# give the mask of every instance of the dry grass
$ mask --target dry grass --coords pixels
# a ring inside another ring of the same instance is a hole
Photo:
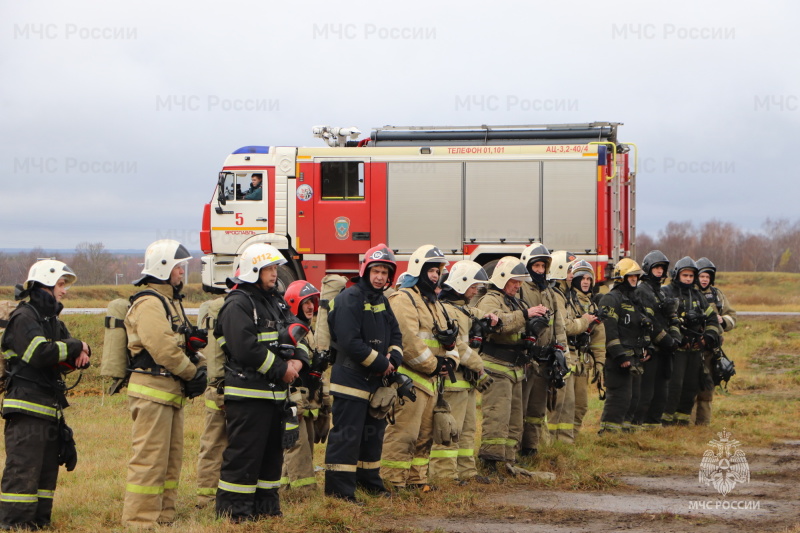
[[[733,307],[738,311],[800,312],[800,292],[796,289],[800,284],[800,274],[794,273],[766,272],[723,272],[717,274],[717,284],[730,300]]]
[[[131,284],[121,285],[82,286],[79,284],[72,286],[63,302],[66,308],[105,308],[109,301],[119,298],[128,298],[140,290]],[[184,307],[197,307],[202,302],[217,297],[203,291],[200,283],[187,284],[182,292],[185,296]],[[14,287],[2,286],[0,290],[0,300],[13,300]]]

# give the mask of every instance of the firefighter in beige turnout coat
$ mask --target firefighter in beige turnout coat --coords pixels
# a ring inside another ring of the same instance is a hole
[[[224,408],[224,395],[220,393],[220,383],[224,377],[224,353],[213,335],[208,335],[208,346],[203,350],[207,360],[208,386],[204,394],[205,414],[203,431],[200,437],[200,447],[197,466],[197,507],[203,507],[214,502],[218,484],[223,452],[227,444]],[[224,303],[224,296],[202,303],[198,311],[198,327],[213,331],[219,311]]]
[[[481,351],[485,369],[494,380],[482,395],[482,439],[479,456],[489,472],[496,472],[498,462],[516,463],[516,454],[523,436],[523,387],[527,355],[522,338],[527,317],[544,315],[542,307],[531,307],[516,297],[521,283],[531,278],[518,257],[506,256],[499,260],[490,278],[491,284],[486,294],[481,297],[477,304],[478,310],[504,317],[499,331],[493,332],[484,340]]]
[[[143,359],[143,352],[149,354],[149,362],[137,366],[131,376],[128,387],[129,406],[133,421],[133,454],[128,465],[127,480],[122,517],[122,524],[133,527],[150,527],[173,522],[175,517],[175,503],[182,462],[185,394],[182,385],[184,381],[202,382],[201,391],[206,383],[205,362],[201,355],[193,362],[186,353],[184,333],[177,331],[178,326],[188,326],[188,320],[178,304],[185,262],[192,258],[184,246],[174,240],[159,240],[150,245],[146,251],[143,275],[135,284],[159,293],[169,303],[171,324],[161,299],[154,296],[139,297],[131,307],[125,319],[125,327],[128,334],[128,347],[135,361]]]
[[[558,305],[556,293],[548,284],[547,276],[552,260],[549,250],[543,243],[533,243],[524,250],[521,256],[521,260],[532,280],[521,285],[521,298],[528,305],[552,312],[549,327],[537,338],[536,347],[543,350],[554,344],[559,344],[565,348],[565,356],[570,357],[566,350],[567,340],[563,314],[558,312]],[[548,381],[543,374],[543,370],[538,363],[532,362],[527,370],[527,378],[523,393],[523,400],[525,404],[524,427],[521,455],[531,456],[536,454],[544,433],[547,407]]]
[[[459,440],[448,445],[442,444],[434,444],[431,454],[430,477],[459,480],[463,483],[471,479],[485,483],[489,481],[485,476],[478,476],[475,462],[474,447],[476,428],[476,390],[485,391],[493,379],[485,372],[479,350],[480,336],[476,342],[470,339],[474,321],[485,317],[489,320],[492,327],[497,325],[498,317],[467,304],[477,294],[478,286],[488,282],[488,276],[483,268],[476,262],[466,260],[455,263],[438,296],[449,316],[457,320],[463,351],[459,352],[461,366],[454,372],[458,382],[445,381],[444,390],[444,398],[451,407],[451,413],[460,429]]]
[[[594,272],[591,264],[586,261],[578,260],[569,266],[572,278],[567,294],[567,319],[591,316],[589,331],[585,330],[574,337],[569,337],[570,349],[575,352],[577,363],[574,382],[575,396],[574,436],[576,436],[582,426],[582,422],[588,409],[588,387],[590,380],[594,382],[602,379],[605,362],[606,338],[603,323],[595,319],[598,312],[598,308],[591,298],[594,281]],[[585,344],[588,336],[588,346]]]
[[[557,390],[556,400],[554,408],[548,412],[548,428],[552,436],[557,440],[568,443],[574,443],[574,428],[576,404],[576,385],[580,362],[575,349],[570,343],[567,361],[570,372],[565,379],[565,386]],[[556,296],[557,314],[563,317],[565,331],[568,340],[582,333],[586,332],[593,317],[587,314],[577,315],[570,313],[567,298],[567,293],[572,276],[569,272],[569,264],[577,259],[575,255],[566,251],[554,251],[552,255],[552,261],[548,276],[551,281],[551,286]]]
[[[437,330],[449,329],[450,324],[443,306],[436,299],[435,291],[441,270],[448,263],[440,249],[432,245],[422,245],[411,255],[404,286],[390,297],[389,302],[402,332],[403,354],[403,364],[398,371],[412,379],[417,397],[416,402],[407,402],[396,408],[395,424],[388,427],[385,434],[380,476],[394,488],[417,487],[428,491],[428,468],[433,440],[433,422],[439,376],[441,372],[447,372],[448,365],[453,371],[459,363],[459,351],[464,350],[463,343],[457,336],[443,341],[452,343],[446,346],[436,334]]]

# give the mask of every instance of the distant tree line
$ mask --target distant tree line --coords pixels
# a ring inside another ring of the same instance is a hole
[[[763,224],[760,232],[743,231],[730,222],[712,220],[697,226],[692,222],[669,222],[654,238],[646,234],[639,234],[636,239],[636,259],[640,261],[649,251],[657,249],[666,254],[673,264],[679,259],[687,255],[695,259],[705,256],[711,260],[720,271],[763,271],[800,272],[800,220],[791,223],[788,219],[768,219]]]
[[[693,258],[708,257],[722,271],[767,271],[800,272],[800,220],[792,222],[787,219],[768,219],[763,224],[760,232],[743,231],[731,222],[712,220],[697,226],[692,221],[670,222],[654,237],[647,234],[639,234],[636,238],[636,258],[639,262],[651,250],[658,249],[665,253],[672,263],[687,255]],[[143,254],[115,254],[105,249],[103,243],[82,242],[69,254],[55,254],[39,248],[13,254],[0,252],[0,285],[6,286],[24,282],[29,268],[37,259],[54,257],[69,264],[79,277],[79,282],[84,285],[99,285],[128,284],[139,277],[142,268]],[[200,262],[197,256],[189,264],[189,282],[196,283],[200,281]]]
[[[81,242],[72,253],[50,252],[40,247],[27,251],[15,253],[0,253],[0,285],[5,286],[18,284],[25,281],[30,266],[40,258],[54,258],[65,262],[77,273],[80,285],[102,285],[129,284],[134,280],[139,278],[142,269],[143,253],[133,254],[117,254],[105,249],[103,243]],[[188,270],[190,282],[200,282],[200,262],[198,257],[190,261]]]

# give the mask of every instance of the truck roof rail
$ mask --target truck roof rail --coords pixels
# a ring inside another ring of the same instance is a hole
[[[623,123],[609,122],[595,122],[591,123],[526,125],[434,126],[385,126],[372,129],[368,146],[393,145],[403,146],[426,145],[454,145],[551,144],[561,141],[571,144],[582,144],[590,142],[603,141],[617,143],[617,127]]]

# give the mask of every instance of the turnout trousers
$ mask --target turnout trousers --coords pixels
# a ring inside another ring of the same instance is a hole
[[[428,483],[428,468],[433,440],[433,411],[435,406],[437,395],[422,389],[415,384],[416,402],[405,401],[403,405],[396,405],[395,423],[386,429],[380,471],[381,477],[393,486],[399,488],[411,485],[422,485]]]
[[[451,407],[451,413],[460,429],[459,441],[448,446],[434,444],[432,448],[429,475],[432,479],[440,479],[467,480],[477,475],[474,453],[474,445],[476,429],[476,390],[465,381],[459,379],[459,383],[465,384],[466,388],[454,389],[445,389],[444,398]]]
[[[553,440],[569,443],[574,443],[575,396],[575,383],[576,379],[574,374],[569,374],[565,379],[565,385],[561,389],[557,389],[556,396],[556,402],[553,410],[548,413],[547,427]]]
[[[209,386],[205,392],[205,415],[203,432],[200,437],[200,447],[197,466],[197,506],[202,507],[215,501],[222,460],[222,455],[227,444],[227,440],[225,420],[225,413],[222,409],[225,396],[218,394],[216,386]]]
[[[2,480],[2,493],[0,497],[0,526],[6,529],[36,529],[50,525],[51,515],[58,474],[59,424],[55,418],[47,419],[30,416],[20,413],[12,413],[5,421],[5,438],[6,462]]]
[[[668,389],[668,395],[661,421],[666,424],[689,424],[695,399],[699,390],[701,369],[703,361],[702,351],[694,350],[675,350],[673,358],[673,370]]]
[[[543,377],[538,364],[534,363],[526,371],[526,379],[523,386],[524,426],[521,448],[526,449],[537,449],[542,441],[548,438],[546,429],[547,396],[549,385],[548,380]]]
[[[604,371],[606,390],[606,397],[601,417],[601,432],[617,432],[621,431],[631,402],[633,377],[628,369],[620,368],[613,360],[605,365]]]
[[[281,479],[281,486],[296,489],[316,485],[316,479],[313,462],[314,442],[314,418],[309,414],[299,417],[299,437],[294,446],[284,452],[284,461]]]
[[[641,377],[640,394],[638,404],[635,408],[632,419],[633,425],[641,425],[643,429],[650,429],[661,426],[661,419],[667,396],[667,389],[669,382],[669,367],[671,366],[670,355],[660,352],[655,352],[650,360],[643,362],[643,373]]]
[[[387,423],[386,419],[377,419],[369,415],[369,404],[365,401],[335,396],[332,408],[333,425],[329,433],[325,459],[325,494],[342,498],[354,498],[357,485],[370,492],[383,492],[385,488],[380,476],[380,469],[384,435]]]
[[[129,397],[129,407],[133,421],[132,434],[133,454],[128,464],[126,489],[122,517],[122,523],[127,526],[140,528],[172,523],[175,518],[175,502],[182,463],[184,415],[183,408],[175,407],[140,398]]]
[[[572,432],[576,438],[582,426],[583,420],[588,410],[589,369],[584,366],[581,373],[574,376],[575,403],[574,418],[574,428]]]
[[[235,522],[258,519],[265,516],[277,516],[281,514],[278,491],[283,458],[282,438],[284,429],[282,401],[260,400],[226,401],[226,413],[228,445],[224,450],[216,501],[216,512],[218,517],[225,517]]]
[[[494,381],[482,395],[482,410],[483,416],[481,445],[479,451],[479,458],[488,461],[516,462],[516,452],[523,434],[523,369],[519,367],[511,367],[508,371],[516,372],[516,376],[511,376],[505,373],[491,372]]]

